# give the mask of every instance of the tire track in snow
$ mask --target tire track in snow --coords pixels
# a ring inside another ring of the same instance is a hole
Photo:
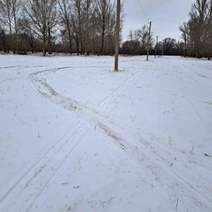
[[[31,73],[30,76],[30,77],[35,76],[42,73],[50,72],[54,73],[58,71],[66,69],[71,68],[71,66],[67,66],[63,67],[51,68],[39,71]]]
[[[65,161],[71,154],[81,141],[87,132],[87,128],[83,129],[83,124],[79,120],[74,127],[74,128],[70,130],[65,134],[46,151],[20,178],[16,181],[12,187],[8,189],[8,191],[4,193],[0,200],[2,211],[6,210],[7,207],[11,208],[15,207],[13,211],[18,207],[21,211],[23,206],[18,205],[22,202],[27,202],[23,207],[28,207],[28,209],[32,206],[34,201],[35,201],[45,188],[48,183],[54,176],[58,171]],[[24,198],[27,196],[27,200]]]
[[[68,98],[57,93],[51,86],[46,83],[45,79],[41,78],[40,79],[37,75],[41,73],[31,74],[31,79],[34,86],[41,96],[47,99],[54,104],[62,108],[71,112],[77,113],[82,119],[87,121],[93,125],[94,127],[98,126],[101,130],[109,136],[113,138],[113,139],[120,136],[116,136],[113,132],[110,127],[106,127],[110,124],[108,124],[112,118],[106,113],[104,113],[102,109],[98,110],[97,108],[93,108],[91,107],[89,108],[85,106],[71,98]],[[124,145],[119,142],[119,143],[122,149]],[[117,141],[120,139],[116,139]]]
[[[75,137],[76,135],[76,142],[69,150],[69,146],[62,146],[60,150],[57,152],[56,156],[58,155],[60,158],[62,152],[64,155],[60,162],[59,162],[56,167],[55,162],[51,160],[47,165],[49,167],[45,168],[52,172],[53,173],[49,174],[49,178],[45,180],[45,182],[42,181],[44,180],[41,180],[41,183],[45,183],[41,185],[40,188],[36,194],[35,197],[29,206],[27,210],[27,211],[31,209],[33,205],[34,204],[50,182],[57,174],[59,170],[63,165],[67,159],[68,158],[70,157],[72,153],[77,147],[80,143],[86,134],[88,130],[86,129],[87,130],[82,129],[81,132],[79,130],[81,129],[77,129],[74,134]],[[42,178],[42,176],[38,176],[38,180],[36,180],[36,182],[34,182],[35,187],[36,185],[40,180],[40,178]],[[43,176],[44,174],[46,178],[46,174],[47,170],[46,169],[43,173]],[[32,184],[30,181],[30,185],[32,188]],[[55,155],[53,159],[56,160],[56,159]],[[54,165],[55,166],[54,171],[53,168]],[[34,178],[33,181],[35,181]]]

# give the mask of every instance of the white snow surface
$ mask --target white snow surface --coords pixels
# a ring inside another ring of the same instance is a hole
[[[59,56],[49,57],[0,55],[0,212],[20,212],[25,211],[48,212],[73,211],[86,212],[90,211],[105,212],[159,212],[186,211],[191,212],[212,211],[212,61],[176,57],[161,57],[156,59],[150,56],[150,61],[145,61],[145,57],[119,57],[119,72],[113,72],[114,57],[82,56]]]

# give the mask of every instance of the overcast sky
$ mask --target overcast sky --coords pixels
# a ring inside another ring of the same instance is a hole
[[[122,32],[123,36],[123,40],[127,39],[130,30],[139,29],[144,25],[148,25],[149,22],[152,21],[152,30],[154,38],[159,35],[159,41],[163,40],[164,38],[169,37],[174,38],[178,40],[180,39],[180,32],[178,28],[181,24],[189,19],[188,14],[191,8],[192,3],[196,0],[121,0],[122,3],[124,3],[124,10],[125,18],[123,30]],[[143,8],[143,13],[142,11]]]

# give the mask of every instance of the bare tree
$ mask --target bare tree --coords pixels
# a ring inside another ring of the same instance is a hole
[[[60,10],[59,17],[59,21],[63,28],[64,35],[65,34],[66,34],[68,39],[69,49],[70,55],[73,51],[73,49],[72,40],[73,40],[72,35],[73,35],[72,30],[73,30],[72,23],[72,1],[68,0],[60,0],[59,2],[58,0]]]
[[[189,14],[189,19],[187,23],[185,23],[181,26],[179,28],[182,33],[182,37],[184,41],[186,54],[190,56],[201,57],[208,57],[209,60],[212,56],[212,0],[196,0],[194,4],[192,4],[191,10]]]
[[[163,50],[165,55],[171,55],[175,54],[176,40],[172,38],[165,38],[163,41]]]
[[[136,55],[141,54],[146,54],[148,41],[149,33],[149,31],[148,26],[144,25],[141,29],[133,30],[135,31],[130,30],[130,33],[128,37],[129,40],[124,42],[122,46],[122,49],[123,53],[128,54]],[[154,42],[153,35],[151,32],[150,37],[150,50],[152,47]]]
[[[188,23],[184,22],[183,25],[179,26],[180,31],[182,32],[181,36],[184,42],[184,56],[187,56],[188,54],[187,46],[189,35],[189,28]]]
[[[84,1],[85,0],[73,0],[72,20],[72,21],[74,36],[74,40],[76,44],[76,47],[77,55],[81,54],[79,53],[84,53],[83,43],[82,40],[82,9]]]
[[[12,12],[12,18],[14,23],[15,39],[15,49],[17,53],[18,51],[18,47],[19,43],[18,38],[18,30],[19,32],[18,23],[18,18],[20,18],[20,11],[22,4],[21,0],[11,0]]]
[[[84,35],[85,45],[84,44],[85,48],[85,51],[86,55],[89,55],[90,49],[90,41],[91,43],[90,39],[91,31],[92,30],[91,25],[92,15],[94,11],[94,5],[93,0],[85,0],[84,9],[84,33],[85,37]]]
[[[208,0],[196,0],[196,1],[192,6],[190,13],[189,12],[190,18],[190,22],[189,22],[192,34],[192,39],[194,40],[195,46],[194,44],[194,49],[197,55],[195,56],[199,57],[203,56],[204,40],[204,34],[205,26],[206,16],[208,5]]]
[[[3,30],[0,26],[0,38],[2,45],[2,49],[4,52],[4,53],[8,52],[7,39],[7,37],[5,33],[4,28]]]
[[[209,61],[212,57],[212,0],[210,0],[208,4],[208,9],[207,18],[205,26],[206,31],[205,33],[206,49],[206,53]]]
[[[149,33],[149,29],[147,25],[144,25],[141,30],[138,31],[138,34],[140,42],[141,42],[142,54],[146,53],[148,41],[149,35],[148,37]],[[151,47],[152,41],[153,39],[152,34],[150,34],[150,49]]]
[[[56,19],[57,15],[56,10],[56,5],[57,1],[55,0],[28,0],[24,5],[24,10],[33,25],[33,31],[38,34],[41,38],[42,39],[43,51],[43,56],[46,56],[47,44],[48,42],[49,53],[51,53],[51,30],[52,30],[56,23]]]
[[[99,24],[101,35],[101,41],[100,54],[102,54],[103,56],[105,49],[105,38],[107,31],[111,29],[110,26],[110,19],[112,19],[112,17],[111,16],[115,13],[113,13],[115,6],[115,5],[111,3],[111,0],[97,0],[97,9],[96,9],[98,20],[99,18]],[[115,21],[114,24],[115,26]]]
[[[51,54],[55,35],[59,35],[58,30],[60,28],[60,39],[57,40],[62,42],[56,46],[61,49],[68,49],[69,53],[76,52],[79,54],[84,54],[89,55],[89,53],[100,54],[113,54],[115,49],[115,17],[116,13],[115,8],[115,2],[112,0],[0,0],[0,22],[3,26],[1,36],[2,39],[13,47],[12,49],[17,52],[19,48],[17,45],[24,41],[24,49],[31,50],[32,52],[36,49],[42,50],[45,57],[47,49]],[[21,5],[21,1],[24,1],[23,5]],[[121,24],[120,26],[120,33],[121,31]],[[35,43],[37,47],[35,49]]]
[[[0,3],[0,12],[1,16],[0,17],[1,21],[5,26],[6,31],[9,33],[9,45],[13,44],[13,51],[14,53],[18,51],[18,25],[17,21],[20,16],[21,2],[21,0],[1,0]]]
[[[11,0],[1,0],[0,3],[0,15],[1,15],[0,17],[1,21],[4,25],[6,29],[6,30],[10,36],[8,37],[10,38],[9,43],[9,49],[11,44],[11,39],[13,31],[12,28],[13,28],[12,25],[13,25],[12,22],[12,15]]]

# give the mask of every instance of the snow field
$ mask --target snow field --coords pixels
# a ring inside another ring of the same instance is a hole
[[[150,58],[148,63],[144,57],[120,57],[120,72],[113,73],[113,57],[47,57],[0,55],[0,211],[124,211],[212,211],[212,143],[212,65],[210,61],[199,60],[177,57]]]

